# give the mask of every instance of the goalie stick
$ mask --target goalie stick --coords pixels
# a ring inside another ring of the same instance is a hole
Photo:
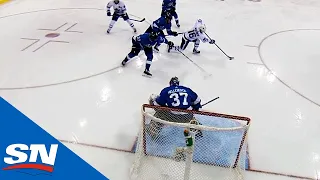
[[[142,20],[132,19],[130,17],[129,21],[130,20],[138,22],[142,22],[145,21],[145,18],[141,19]]]
[[[229,58],[229,60],[233,60],[235,58],[228,55],[215,43],[214,43],[223,54]],[[212,40],[210,36],[205,32],[204,32],[209,39]]]
[[[217,97],[201,105],[202,106],[204,106],[220,98],[221,97]]]

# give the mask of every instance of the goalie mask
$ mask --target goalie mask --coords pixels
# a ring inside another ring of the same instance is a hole
[[[179,81],[178,77],[172,77],[169,84],[171,85],[169,86],[174,86],[172,85],[177,86],[179,85]]]

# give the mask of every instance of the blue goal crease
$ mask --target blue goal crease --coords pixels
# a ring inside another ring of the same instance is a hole
[[[238,130],[230,131],[203,131],[203,137],[196,137],[193,158],[193,162],[224,167],[229,167],[234,165],[244,133],[243,129]],[[156,141],[154,140],[146,133],[146,154],[151,156],[166,157],[168,158],[172,156],[176,147],[185,147],[185,138],[183,132],[183,128],[179,127],[171,126],[163,127]],[[212,117],[201,115],[195,115],[196,119],[204,125],[206,126],[224,128],[239,127],[243,125],[239,122],[229,119],[217,117]],[[249,169],[249,162],[248,151],[247,147],[241,147],[246,149],[246,152],[244,168],[247,170]],[[136,150],[137,140],[132,150],[134,153]]]

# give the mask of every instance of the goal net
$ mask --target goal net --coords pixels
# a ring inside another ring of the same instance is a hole
[[[247,158],[247,134],[250,123],[250,119],[246,117],[235,116],[210,112],[185,110],[175,109],[144,104],[142,107],[142,119],[135,151],[135,159],[130,172],[130,179],[139,180],[229,180],[244,179],[243,173],[248,165]]]

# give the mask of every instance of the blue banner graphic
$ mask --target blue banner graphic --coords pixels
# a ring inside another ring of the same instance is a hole
[[[69,179],[80,180],[109,180],[107,178],[61,143],[23,114],[2,98],[0,97],[0,167],[0,180],[65,180]]]

